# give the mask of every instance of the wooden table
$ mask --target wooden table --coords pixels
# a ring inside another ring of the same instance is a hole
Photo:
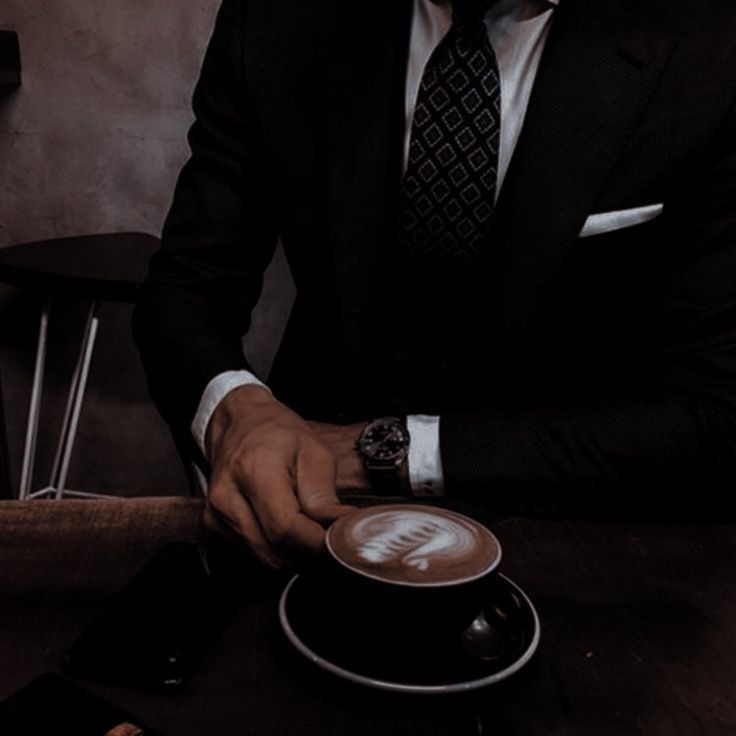
[[[536,657],[515,680],[470,696],[425,698],[389,695],[343,683],[313,668],[289,648],[276,621],[276,604],[282,581],[273,576],[253,585],[249,601],[240,608],[186,694],[153,695],[117,688],[84,685],[129,710],[170,736],[250,734],[420,735],[538,734],[710,736],[736,734],[736,528],[731,526],[686,526],[510,519],[491,524],[505,551],[501,569],[521,585],[536,604],[542,620],[542,641]],[[190,498],[118,501],[54,501],[0,503],[0,697],[4,697],[43,671],[55,671],[63,651],[104,601],[104,595],[119,587],[164,541],[194,541],[201,535],[199,502]]]

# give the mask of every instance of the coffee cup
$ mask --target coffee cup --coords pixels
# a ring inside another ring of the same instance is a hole
[[[497,538],[480,522],[453,511],[419,504],[387,504],[360,509],[335,521],[327,531],[328,573],[323,579],[323,591],[344,610],[356,626],[376,626],[389,622],[393,631],[420,638],[439,628],[463,631],[481,610],[489,579],[500,562],[501,548]]]

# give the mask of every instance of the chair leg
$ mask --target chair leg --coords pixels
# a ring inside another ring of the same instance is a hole
[[[90,305],[83,339],[75,371],[70,388],[66,411],[61,434],[51,478],[51,487],[55,489],[55,499],[63,499],[72,454],[76,438],[81,410],[83,405],[92,357],[99,325],[99,316],[100,302],[95,300]]]
[[[19,488],[19,499],[23,500],[27,499],[30,493],[34,468],[43,383],[46,359],[48,330],[48,324],[51,307],[51,297],[48,297],[43,307],[41,315],[32,390],[29,408],[21,477]]]
[[[94,304],[90,304],[77,360],[69,388],[65,411],[60,430],[48,486],[51,491],[59,488],[59,480],[64,453],[69,435],[70,427],[76,399],[79,389],[86,352],[86,348],[89,341],[92,327],[93,311]]]
[[[5,406],[2,379],[2,371],[0,371],[0,499],[5,500],[9,500],[14,498],[12,481],[10,470],[10,457],[8,449],[5,413]]]

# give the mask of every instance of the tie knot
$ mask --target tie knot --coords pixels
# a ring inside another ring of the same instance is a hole
[[[498,0],[453,0],[453,22],[462,24],[468,26],[473,26],[481,23],[490,7],[495,4]]]

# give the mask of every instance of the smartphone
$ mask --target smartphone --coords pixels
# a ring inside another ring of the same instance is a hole
[[[217,639],[237,604],[237,599],[210,575],[199,547],[193,544],[171,543],[161,548],[124,588],[110,598],[102,612],[92,621],[64,655],[62,666],[64,673],[76,678],[151,691],[178,691],[186,686],[199,668],[208,650]]]

